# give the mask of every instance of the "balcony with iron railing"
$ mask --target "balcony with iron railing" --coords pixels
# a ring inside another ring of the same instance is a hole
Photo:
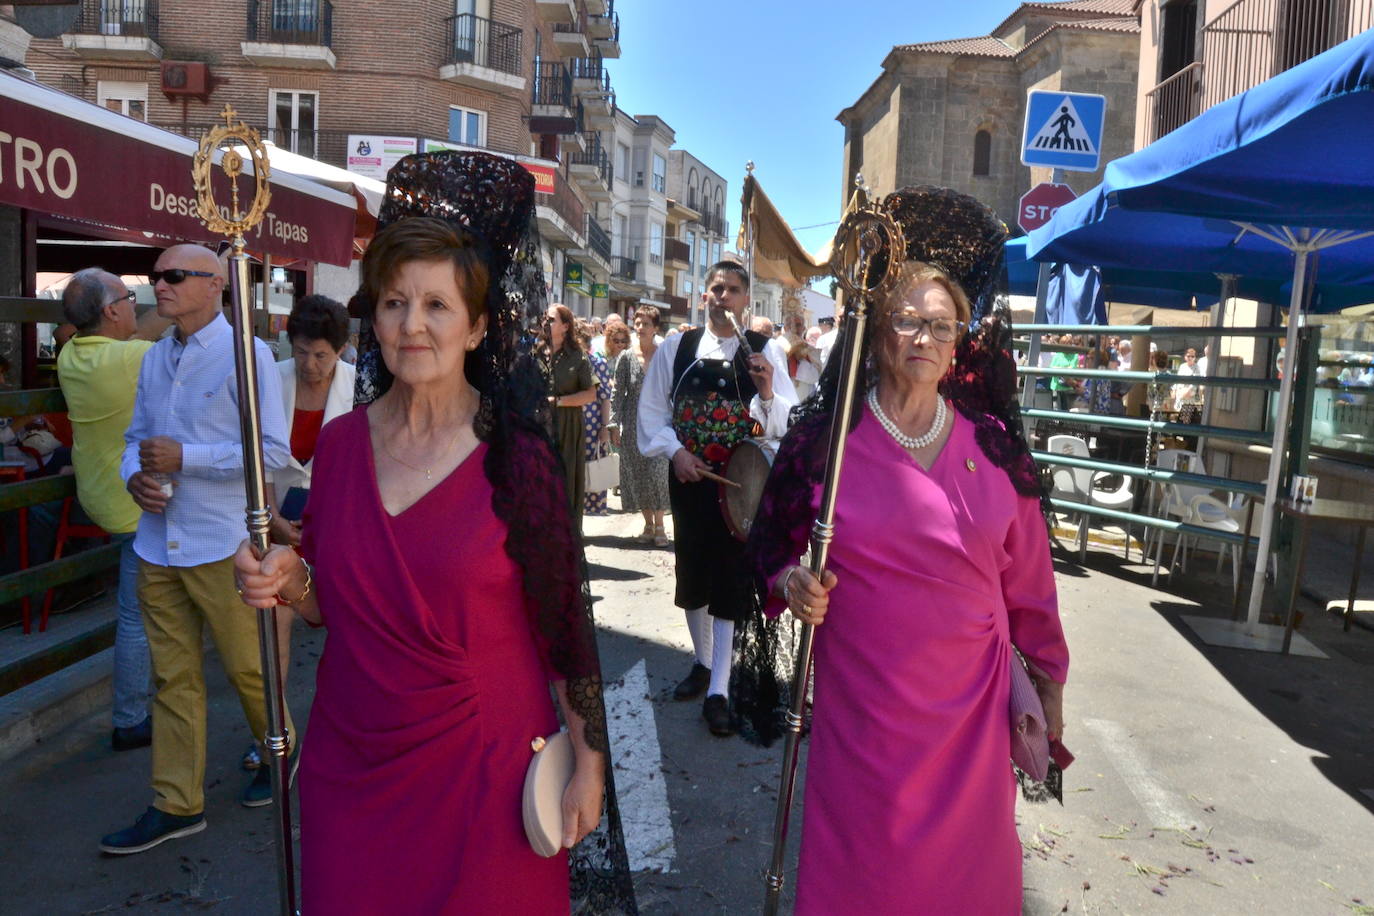
[[[548,193],[536,192],[536,212],[540,226],[541,235],[546,239],[576,246],[583,245],[587,216],[585,207],[559,170],[553,172],[554,190]]]
[[[584,136],[583,150],[573,153],[569,158],[570,170],[588,195],[598,200],[609,200],[614,176],[612,159],[601,143],[599,134],[589,133]]]
[[[1204,74],[1202,100],[1203,110],[1252,87],[1374,26],[1374,0],[1238,0],[1203,26],[1202,37]]]
[[[703,213],[699,223],[708,233],[723,236],[727,234],[728,223],[717,213],[713,211],[709,211]]]
[[[531,100],[533,105],[538,107],[570,109],[574,98],[571,72],[561,61],[536,61],[534,72],[534,80]]]
[[[587,248],[609,266],[612,261],[612,240],[609,232],[596,221],[592,216],[588,213],[586,234]]]
[[[613,256],[612,261],[612,274],[614,278],[631,282],[638,282],[638,260],[622,256]]]
[[[691,316],[691,307],[688,298],[683,296],[668,294],[663,297],[669,306],[668,313],[673,318],[678,318],[686,320],[690,320]]]
[[[664,244],[664,255],[668,266],[678,269],[690,269],[691,249],[684,240],[672,238],[666,238]]]
[[[241,43],[241,52],[246,59],[259,66],[292,66],[313,69],[334,69],[337,63],[332,47],[333,23],[333,7],[330,0],[248,0],[246,40]]]
[[[595,48],[605,57],[620,58],[620,21],[612,1],[604,14],[589,16],[587,23],[587,33]]]
[[[1374,0],[1236,0],[1201,28],[1202,57],[1160,82],[1147,93],[1145,136],[1148,142],[1159,138],[1198,114],[1374,26]]]
[[[514,26],[470,14],[462,14],[446,18],[445,57],[439,73],[441,78],[459,84],[487,90],[504,88],[522,91],[527,83],[522,72],[522,30]]]
[[[1153,142],[1195,117],[1199,112],[1203,65],[1198,62],[1194,62],[1168,78],[1146,94],[1147,142]]]
[[[584,58],[590,53],[591,49],[588,39],[587,29],[588,17],[581,9],[571,21],[553,23],[552,39],[566,57]]]
[[[605,67],[603,59],[599,54],[588,57],[574,59],[567,63],[572,76],[573,90],[585,103],[589,115],[595,120],[606,120],[614,117],[615,105],[615,94],[611,86],[610,74]]]
[[[109,0],[81,0],[76,20],[70,31],[62,36],[64,47],[85,59],[96,60],[153,62],[161,59],[163,51],[158,42],[159,32],[158,6],[156,0],[122,0],[116,3]]]

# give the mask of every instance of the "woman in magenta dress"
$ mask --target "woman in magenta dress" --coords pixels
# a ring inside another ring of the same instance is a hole
[[[359,407],[321,431],[303,526],[302,561],[278,547],[259,562],[245,546],[236,559],[243,595],[250,604],[289,603],[307,622],[329,628],[300,773],[303,913],[310,914],[569,913],[571,894],[591,912],[635,912],[616,821],[601,829],[608,751],[594,632],[582,590],[580,558],[556,453],[547,434],[548,396],[522,336],[542,310],[531,178],[517,163],[482,153],[409,156],[394,169],[354,306],[366,321],[359,365]],[[535,854],[524,832],[520,798],[534,740],[559,728],[552,687],[575,747],[576,769],[563,798],[563,852],[548,859]],[[598,829],[599,847],[569,856],[569,850]]]
[[[985,316],[977,342],[965,337],[972,311],[963,287],[942,269],[913,259],[940,259],[980,299],[987,292],[1004,233],[972,199],[933,189],[913,189],[888,198],[892,212],[923,217],[908,228],[909,249],[902,285],[870,315],[858,405],[843,464],[831,550],[824,585],[798,562],[817,511],[840,360],[833,363],[781,448],[750,541],[750,553],[774,614],[786,607],[798,619],[816,625],[814,708],[806,775],[796,914],[1020,914],[1021,849],[1013,820],[1016,782],[1010,765],[1009,694],[1013,646],[1026,658],[1041,695],[1051,736],[1062,733],[1061,693],[1068,661],[1033,463],[1004,404],[986,396],[1005,356],[986,348],[1000,322]]]

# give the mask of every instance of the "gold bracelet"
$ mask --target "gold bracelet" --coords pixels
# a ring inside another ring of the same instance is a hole
[[[312,569],[309,563],[303,557],[299,557],[301,563],[304,567],[306,572],[306,582],[302,594],[295,599],[291,600],[285,599],[279,592],[277,595],[277,600],[280,605],[293,606],[303,601],[311,593],[313,582]]]

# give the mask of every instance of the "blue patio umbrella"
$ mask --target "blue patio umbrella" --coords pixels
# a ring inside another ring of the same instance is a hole
[[[1108,301],[1172,309],[1208,308],[1217,302],[1218,280],[1213,274],[1154,271],[1119,267],[1097,267],[1104,299]],[[1028,237],[1022,236],[1006,241],[1004,249],[1004,260],[1007,269],[1009,293],[1016,295],[1032,296],[1037,294],[1038,263],[1027,258]],[[1086,314],[1088,310],[1085,306],[1078,306],[1078,314]],[[1093,323],[1086,320],[1063,323]],[[1048,312],[1055,314],[1052,305]]]
[[[1031,235],[1028,249],[1032,258],[1115,266],[1234,274],[1280,284],[1289,277],[1290,305],[1287,350],[1294,353],[1310,259],[1319,252],[1320,280],[1341,287],[1374,286],[1374,107],[1374,30],[1370,30],[1214,107],[1149,146],[1109,164],[1099,187],[1059,210],[1049,224]],[[1291,414],[1292,372],[1283,377],[1262,524],[1260,557],[1268,555],[1283,452],[1283,437]],[[1256,633],[1266,564],[1259,562],[1252,583],[1246,633]]]

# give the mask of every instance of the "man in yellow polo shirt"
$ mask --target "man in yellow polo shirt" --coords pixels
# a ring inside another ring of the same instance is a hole
[[[122,542],[113,677],[113,748],[118,752],[151,744],[151,722],[148,712],[150,669],[149,651],[137,594],[138,559],[133,550],[133,538],[141,513],[123,484],[119,471],[125,432],[130,423],[142,359],[153,341],[132,338],[138,330],[133,295],[119,277],[95,267],[73,274],[63,294],[64,315],[78,332],[60,351],[57,362],[59,382],[68,406],[74,441],[72,455],[79,504],[92,521]]]

